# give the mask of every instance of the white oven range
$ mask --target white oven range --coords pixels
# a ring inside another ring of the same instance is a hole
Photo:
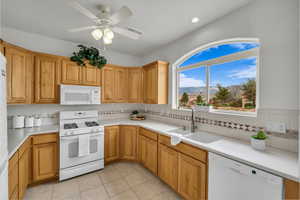
[[[104,127],[98,124],[98,111],[64,111],[60,113],[60,160],[59,179],[60,181],[74,177],[80,175],[104,168]]]

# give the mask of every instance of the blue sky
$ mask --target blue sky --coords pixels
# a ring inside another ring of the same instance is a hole
[[[211,66],[210,71],[210,85],[214,87],[218,83],[224,86],[237,85],[243,83],[249,79],[252,79],[256,77],[256,64],[257,60],[256,57],[252,57],[244,59],[218,65]],[[194,55],[184,62],[180,67],[192,64],[222,56],[227,55],[234,53],[251,49],[260,46],[256,43],[236,43],[232,44],[225,44],[210,48],[200,52]],[[205,71],[205,67],[200,67],[200,68],[184,71],[180,73],[180,87],[194,87],[205,86],[206,78]]]

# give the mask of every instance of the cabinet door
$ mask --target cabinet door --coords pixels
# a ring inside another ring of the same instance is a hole
[[[17,47],[7,46],[5,49],[5,54],[7,61],[7,104],[30,104],[32,100],[33,74],[33,58],[32,54],[27,51],[21,49]]]
[[[96,86],[100,86],[101,84],[101,70],[94,66],[87,65],[87,66],[82,67],[82,84],[85,85]]]
[[[30,152],[28,148],[22,155],[20,159],[19,160],[19,199],[23,199],[25,192],[29,182],[29,166]]]
[[[158,158],[158,176],[165,182],[169,185],[176,191],[177,191],[178,181],[178,152],[164,145],[160,144],[159,143]]]
[[[57,157],[58,159],[57,152],[57,143],[47,143],[45,144],[41,144],[33,145],[33,180],[36,181],[47,180],[45,179],[55,178],[57,175],[58,168],[58,164]]]
[[[60,58],[55,56],[37,54],[35,58],[35,103],[57,103],[58,101],[58,86],[60,78]]]
[[[82,69],[83,67],[78,65],[74,62],[69,60],[62,60],[61,73],[61,83],[66,84],[79,84],[81,83]]]
[[[178,192],[186,199],[193,200],[206,199],[206,179],[207,181],[206,174],[206,164],[203,163],[188,156],[186,156],[180,153],[179,155],[179,159],[178,184]]]
[[[153,173],[157,175],[157,141],[150,139],[142,135],[140,135],[139,138],[139,161],[147,168]]]
[[[102,102],[104,103],[108,103],[113,102],[114,98],[115,84],[115,75],[113,67],[105,66],[102,71]]]
[[[151,65],[144,67],[145,81],[144,80],[145,86],[145,100],[144,98],[145,103],[154,104],[158,103],[157,102],[157,68],[156,64],[152,64],[154,65]]]
[[[131,103],[142,103],[143,89],[143,73],[142,68],[128,68],[128,102]]]
[[[137,158],[137,140],[138,128],[135,126],[121,126],[120,129],[120,155],[121,159],[132,160],[136,160]]]
[[[105,127],[105,145],[104,143],[105,152],[104,150],[105,156],[105,163],[106,163],[120,159],[119,158],[119,126],[112,126],[108,127]]]
[[[19,169],[18,163],[19,165],[18,158],[18,153],[17,151],[9,161],[8,181],[8,189],[9,199],[18,199],[18,195],[19,188],[18,183],[19,185],[19,174],[18,167]],[[17,198],[15,198],[16,196]]]
[[[121,67],[117,67],[113,70],[115,70],[115,87],[114,102],[127,102],[128,96],[128,83],[127,85],[128,77],[128,72],[127,68]]]

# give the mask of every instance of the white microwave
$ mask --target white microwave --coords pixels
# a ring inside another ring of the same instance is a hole
[[[63,105],[80,105],[97,104],[101,104],[101,89],[100,87],[92,86],[69,85],[65,85],[61,84],[60,87],[60,104]]]

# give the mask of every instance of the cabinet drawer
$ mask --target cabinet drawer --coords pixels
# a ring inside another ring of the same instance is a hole
[[[57,133],[52,133],[50,134],[46,134],[33,136],[33,143],[34,145],[38,144],[42,144],[54,142],[57,142],[58,138]]]
[[[140,134],[148,138],[152,139],[156,141],[158,140],[158,134],[149,130],[142,128],[140,130]]]
[[[31,137],[27,138],[27,139],[22,145],[19,149],[19,156],[18,154],[19,159],[20,159],[25,151],[30,148],[31,144]]]
[[[170,142],[170,138],[169,136],[159,135],[159,142],[177,150],[178,151],[196,159],[205,163],[207,162],[207,153],[206,151],[199,148],[194,147],[191,145],[185,143],[181,143],[175,146],[172,146]]]

